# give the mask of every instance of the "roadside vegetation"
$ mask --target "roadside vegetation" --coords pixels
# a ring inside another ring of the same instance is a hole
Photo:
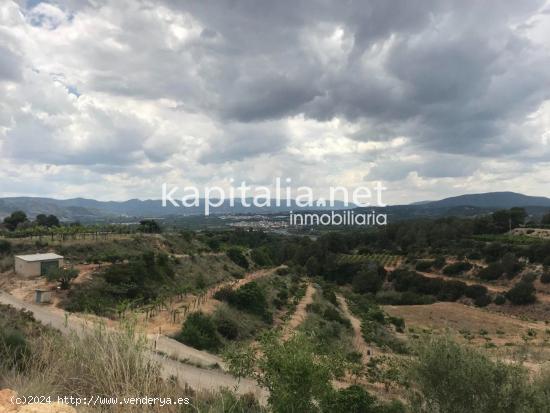
[[[102,397],[152,397],[191,398],[188,406],[148,406],[146,411],[161,412],[237,412],[248,413],[265,411],[251,395],[239,396],[229,389],[209,392],[194,390],[175,380],[162,379],[161,366],[147,355],[149,351],[146,340],[132,322],[116,333],[98,325],[96,329],[77,335],[63,336],[38,324],[28,314],[20,313],[6,306],[0,306],[0,355],[0,387],[15,390],[20,396],[49,395],[55,400],[57,396],[68,396],[81,397],[95,395]],[[143,412],[144,406],[103,405],[101,412]],[[99,411],[95,408],[84,408],[80,406],[77,411]],[[8,335],[5,329],[9,326]]]

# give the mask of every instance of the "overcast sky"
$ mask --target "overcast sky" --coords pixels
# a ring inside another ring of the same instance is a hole
[[[458,0],[454,1],[370,0],[274,0],[183,1],[63,0],[49,2],[0,0],[0,196],[90,197],[100,199],[159,198],[162,182],[184,185],[227,185],[229,177],[258,185],[272,183],[275,177],[291,177],[295,185],[309,185],[321,194],[329,186],[362,187],[380,179],[388,189],[385,202],[396,203],[442,198],[450,195],[503,190],[550,196],[550,2],[532,0]]]

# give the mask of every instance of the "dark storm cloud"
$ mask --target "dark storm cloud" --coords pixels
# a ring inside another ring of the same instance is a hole
[[[288,142],[288,135],[284,129],[278,124],[270,122],[256,124],[238,123],[231,123],[224,125],[223,133],[206,148],[200,156],[199,161],[205,163],[221,163],[229,161],[240,161],[244,159],[265,154],[274,154],[285,148]]]
[[[225,116],[245,122],[277,118],[295,114],[303,104],[311,100],[317,95],[321,93],[306,82],[295,79],[289,79],[284,76],[275,74],[271,76],[268,75],[260,79],[246,80],[242,82],[237,82],[234,89],[235,94],[228,94],[227,99],[224,105],[227,108],[222,110]]]
[[[444,152],[486,155],[525,149],[521,136],[511,139],[508,124],[520,122],[549,96],[550,75],[546,69],[550,64],[548,53],[536,46],[516,28],[544,4],[540,1],[445,1],[441,2],[335,1],[290,1],[286,2],[228,1],[209,3],[201,1],[179,2],[164,2],[177,9],[187,11],[210,31],[224,39],[224,48],[217,51],[214,66],[228,68],[223,75],[211,75],[219,104],[210,107],[220,116],[247,122],[305,113],[309,117],[324,120],[339,116],[355,122],[365,120],[371,126],[355,135],[358,139],[367,140],[390,138],[398,133],[411,136],[414,144]],[[342,67],[336,70],[314,59],[300,37],[307,32],[314,32],[322,23],[339,27],[351,37],[353,45]],[[378,65],[369,64],[378,59]]]
[[[358,91],[370,87],[374,93],[356,112],[345,113],[351,117],[365,116],[365,112],[375,113],[384,110],[384,103],[377,99],[387,96],[387,91],[373,82],[368,86],[368,76],[353,72],[362,53],[375,42],[387,38],[395,32],[407,33],[420,28],[428,22],[431,11],[429,2],[424,2],[422,8],[407,1],[392,2],[382,1],[365,2],[361,1],[226,1],[211,3],[200,1],[181,2],[167,1],[170,7],[188,12],[211,32],[218,34],[223,41],[224,48],[210,49],[213,59],[208,66],[202,67],[204,75],[215,87],[211,91],[221,98],[216,108],[221,116],[246,122],[277,118],[309,111],[311,116],[321,119],[338,115],[342,95],[347,96],[348,109],[357,103],[354,97]],[[303,35],[314,32],[323,24],[335,29],[341,27],[352,35],[354,45],[345,69],[333,76],[327,74],[331,69],[330,64],[322,64],[310,54],[310,45],[303,42]],[[199,51],[204,45],[194,44]]]
[[[549,150],[532,151],[535,139],[524,123],[550,96],[550,59],[547,44],[530,37],[539,20],[549,16],[543,0],[429,0],[425,1],[399,0],[219,0],[96,1],[58,0],[47,5],[21,0],[23,24],[41,23],[17,34],[27,38],[28,56],[0,36],[0,80],[22,80],[22,66],[38,70],[33,54],[40,55],[40,38],[49,35],[52,56],[41,56],[42,65],[62,74],[78,93],[78,101],[70,100],[69,110],[54,102],[50,105],[67,116],[52,112],[47,120],[39,113],[37,102],[44,96],[31,90],[27,95],[6,103],[14,113],[5,116],[16,123],[5,135],[4,153],[12,157],[61,164],[126,165],[142,159],[161,165],[177,151],[203,165],[257,160],[274,154],[287,161],[302,148],[316,148],[305,140],[325,139],[324,134],[361,141],[386,141],[405,136],[408,148],[388,149],[420,154],[401,162],[398,155],[385,157],[386,146],[352,166],[361,170],[364,161],[374,166],[370,175],[396,181],[413,172],[424,178],[458,178],[472,175],[480,166],[480,157],[530,159],[548,157]],[[32,143],[41,139],[45,145],[68,142],[80,133],[81,146],[36,154]],[[181,136],[197,137],[195,148],[176,144]],[[117,114],[116,106],[132,102],[120,112],[140,111],[139,116]],[[335,130],[317,121],[342,120]],[[70,36],[55,38],[55,33],[66,29]],[[319,124],[316,137],[307,128]],[[22,142],[32,150],[18,149],[16,142]],[[177,145],[156,142],[159,136]],[[16,112],[30,106],[32,114]],[[46,21],[49,34],[42,33]]]

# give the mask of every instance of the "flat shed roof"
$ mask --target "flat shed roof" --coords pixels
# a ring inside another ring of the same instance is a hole
[[[20,255],[15,256],[18,258],[28,262],[42,261],[53,260],[63,259],[64,257],[56,254],[54,253],[46,253],[42,254]]]

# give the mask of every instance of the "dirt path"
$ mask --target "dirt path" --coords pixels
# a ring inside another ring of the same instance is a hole
[[[307,312],[306,307],[313,302],[313,297],[316,291],[312,284],[308,284],[304,297],[300,301],[297,306],[295,311],[290,319],[283,328],[282,336],[283,340],[287,340],[291,336],[295,329],[303,323],[307,316]]]
[[[355,316],[351,312],[345,299],[341,294],[337,294],[337,300],[341,309],[346,316],[350,320],[354,333],[353,344],[356,349],[362,356],[362,360],[365,365],[368,362],[370,357],[371,351],[362,334],[361,325],[361,321]]]
[[[500,293],[505,292],[509,289],[503,286],[498,286],[486,283],[481,280],[471,280],[459,277],[455,277],[447,276],[442,274],[423,272],[417,272],[425,277],[432,278],[436,278],[441,279],[447,281],[459,281],[463,282],[468,285],[475,285],[473,284],[482,285],[487,287],[488,291],[495,293]]]
[[[418,273],[422,275],[431,278],[437,278],[448,281],[459,281],[463,282],[468,285],[476,285],[474,284],[485,286],[489,292],[497,294],[502,294],[507,292],[513,286],[511,285],[507,287],[503,286],[499,286],[487,283],[482,280],[472,280],[459,277],[452,277],[440,274],[423,272]],[[550,303],[550,295],[546,294],[543,292],[537,291],[536,295],[538,301],[546,303]]]
[[[186,383],[194,389],[215,390],[226,387],[233,388],[239,384],[237,392],[243,394],[251,392],[261,401],[265,403],[268,394],[253,381],[246,379],[239,381],[229,374],[219,370],[207,369],[188,364],[182,363],[152,351],[147,354],[151,359],[160,363],[164,378],[178,377],[181,383]],[[45,325],[49,325],[65,334],[74,333],[80,335],[87,331],[92,331],[98,324],[92,323],[73,315],[67,316],[62,310],[46,306],[41,306],[25,302],[0,290],[0,303],[32,312],[34,317]],[[191,362],[197,363],[214,360],[219,358],[206,352],[202,352],[172,340],[168,343],[173,349],[177,349],[179,355]],[[171,340],[166,337],[162,340]]]

